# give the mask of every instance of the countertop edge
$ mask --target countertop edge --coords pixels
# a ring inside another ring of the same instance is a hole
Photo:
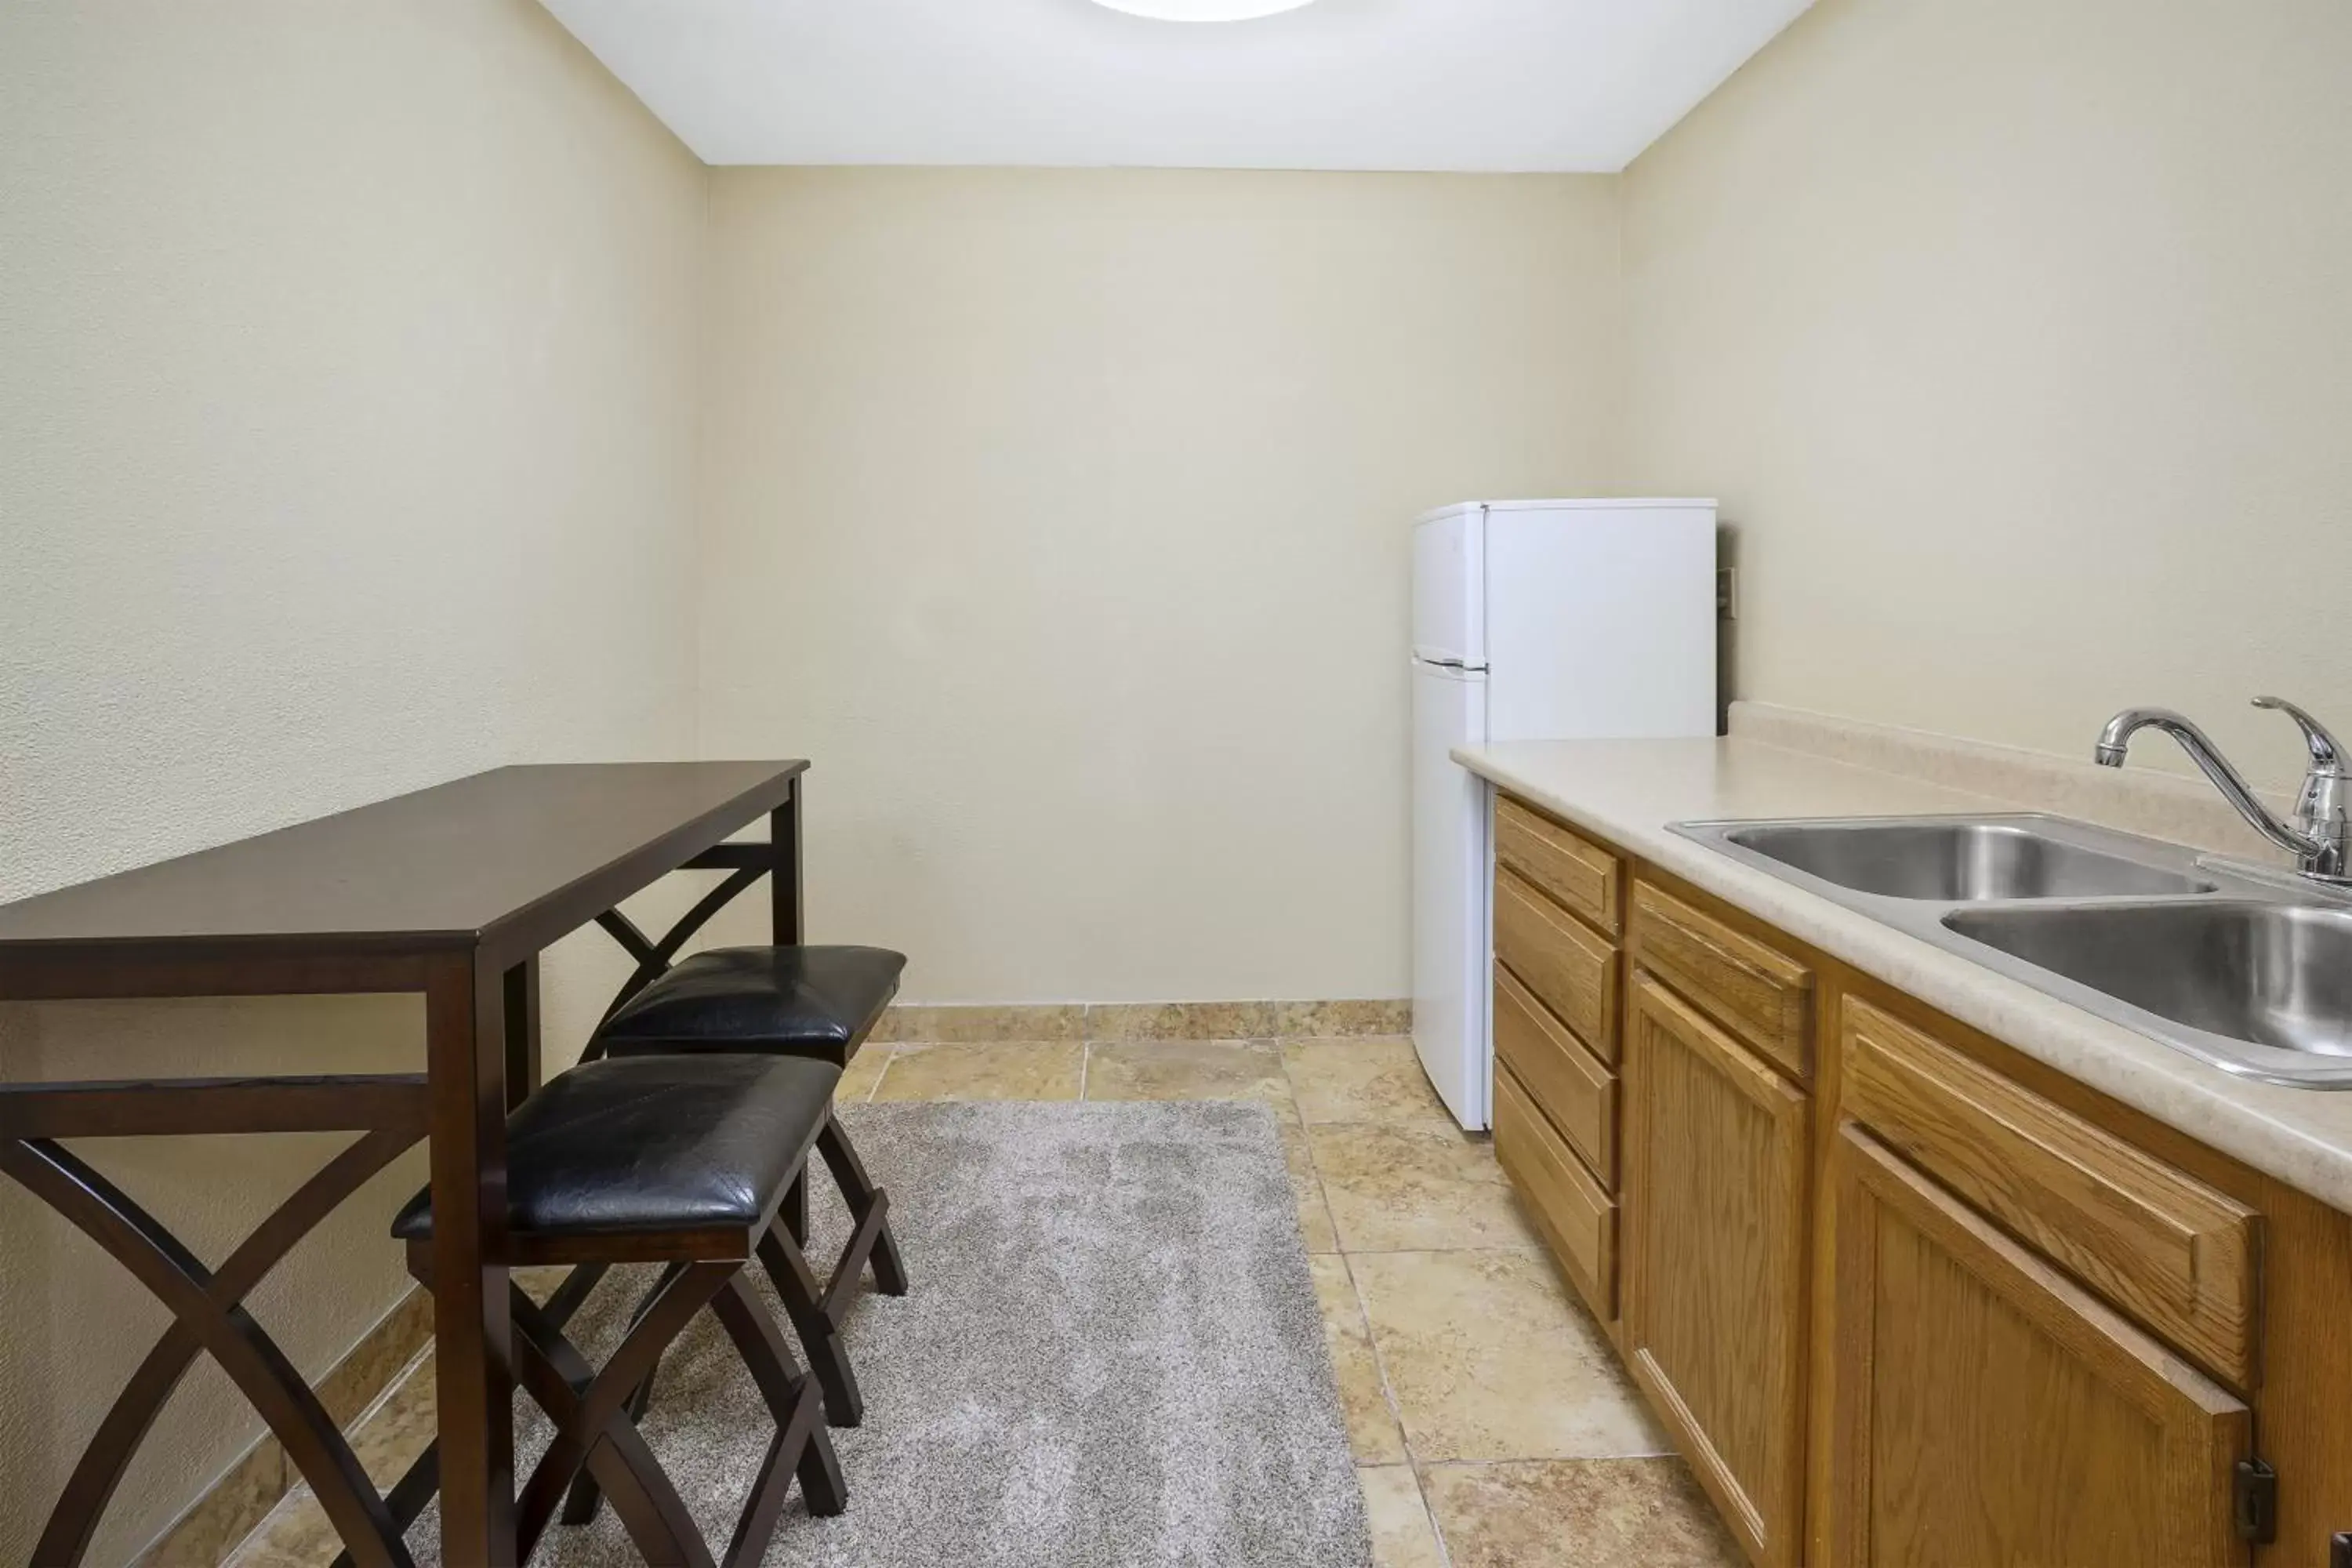
[[[2352,1212],[2352,1132],[2318,1124],[2342,1091],[2290,1089],[2232,1077],[2146,1037],[1666,830],[1665,826],[1600,808],[1483,749],[1460,747],[1451,753],[1465,769],[1803,942],[1997,1039],[2051,1068],[2338,1210]],[[1842,774],[1855,771],[1851,763],[1727,739],[1718,747],[1753,747]],[[1985,799],[1988,810],[2032,809],[2011,802]]]

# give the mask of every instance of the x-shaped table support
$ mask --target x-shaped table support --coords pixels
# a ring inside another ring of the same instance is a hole
[[[264,1418],[363,1568],[409,1568],[411,1561],[391,1514],[313,1390],[242,1302],[299,1240],[426,1131],[425,1080],[418,1075],[253,1080],[209,1079],[120,1084],[14,1085],[0,1089],[0,1168],[103,1248],[168,1309],[174,1320],[132,1374],[83,1452],[35,1548],[32,1562],[69,1567],[80,1562],[126,1468],[161,1409],[199,1353],[210,1355]],[[268,1215],[216,1270],[208,1268],[159,1220],[59,1141],[68,1138],[335,1131],[362,1132]]]

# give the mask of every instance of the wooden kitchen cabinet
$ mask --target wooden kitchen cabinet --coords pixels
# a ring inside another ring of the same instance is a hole
[[[1834,1321],[1830,1369],[1828,1568],[2216,1568],[2252,1560],[2231,1524],[2235,1466],[2252,1454],[2252,1415],[2246,1405],[1851,1123],[1839,1130],[1830,1158],[1835,1213]]]
[[[1496,1002],[1496,1154],[1566,1278],[1592,1307],[1655,1413],[1758,1568],[2344,1568],[2330,1544],[2352,1519],[2352,1217],[1842,962],[1670,872],[1528,806],[1499,804]]]
[[[1843,1078],[1841,1109],[1882,1143],[2140,1324],[2236,1388],[2251,1389],[2258,1379],[2256,1310],[2260,1217],[2248,1207],[2012,1082],[1868,1002],[1846,998],[1839,1035]]]
[[[1652,976],[1636,970],[1627,1023],[1626,1077],[1621,1156],[1624,1230],[1620,1243],[1624,1342],[1633,1372],[1753,1561],[1769,1568],[1796,1563],[1801,1533],[1809,1105],[1806,1096],[1779,1071]]]

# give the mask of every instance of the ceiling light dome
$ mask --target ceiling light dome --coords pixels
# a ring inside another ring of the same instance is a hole
[[[1139,17],[1177,22],[1226,22],[1255,19],[1301,8],[1313,0],[1095,0],[1097,5]]]

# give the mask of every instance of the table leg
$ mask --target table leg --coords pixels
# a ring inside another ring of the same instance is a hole
[[[507,1270],[503,1261],[506,1202],[505,1148],[508,976],[465,955],[436,961],[428,976],[426,994],[437,1397],[444,1560],[485,1568],[516,1568],[517,1552],[510,1389],[505,1369],[511,1364]]]
[[[540,956],[536,954],[504,973],[504,1030],[507,1102],[510,1110],[541,1087],[542,1077]]]
[[[801,780],[793,779],[787,801],[772,814],[771,841],[773,846],[771,879],[772,943],[779,946],[794,946],[805,942],[802,841]]]

